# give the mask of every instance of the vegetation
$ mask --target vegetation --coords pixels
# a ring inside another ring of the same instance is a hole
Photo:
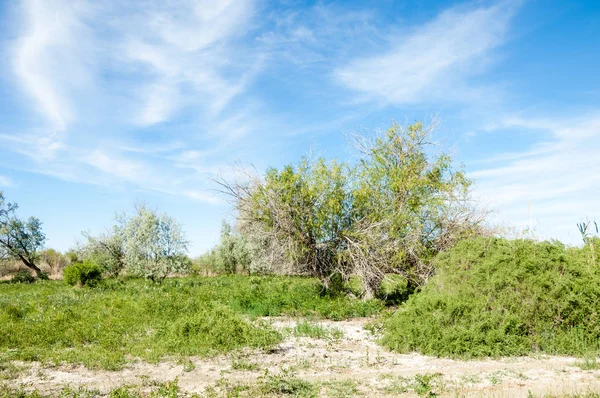
[[[345,280],[356,274],[363,280],[363,296],[371,297],[376,293],[386,273],[402,274],[413,286],[422,286],[433,273],[431,262],[435,255],[451,247],[461,238],[481,232],[485,214],[473,207],[469,198],[470,182],[461,170],[453,170],[450,156],[444,154],[434,155],[428,150],[431,130],[418,123],[405,129],[395,123],[384,135],[371,140],[358,136],[353,141],[361,157],[356,165],[318,159],[303,158],[299,163],[267,171],[263,179],[251,176],[245,183],[220,182],[225,192],[234,197],[240,231],[253,248],[250,262],[267,261],[280,272],[307,274],[320,278],[327,287],[337,274]]]
[[[395,350],[406,352],[417,350],[425,354],[466,357],[524,355],[534,352],[554,354],[587,355],[598,352],[600,339],[600,309],[595,305],[600,299],[600,263],[589,264],[589,248],[568,248],[557,242],[536,242],[528,240],[513,240],[480,238],[459,243],[454,249],[439,255],[435,262],[437,273],[419,293],[413,295],[394,315],[383,321],[383,344]]]
[[[144,277],[156,282],[162,282],[168,275],[188,272],[191,264],[186,255],[189,244],[181,227],[173,218],[164,213],[160,214],[144,205],[136,205],[132,216],[124,213],[117,216],[117,224],[113,226],[110,232],[94,237],[87,233],[83,233],[88,242],[79,249],[79,257],[99,265],[106,274],[117,276],[125,271],[130,275]]]
[[[39,258],[39,250],[42,248],[45,241],[45,236],[41,228],[41,221],[33,216],[26,220],[22,220],[16,216],[17,204],[6,202],[3,192],[0,190],[0,260],[19,260],[38,276],[42,271],[36,264]]]
[[[314,280],[305,278],[224,276],[209,278],[169,278],[160,285],[141,279],[116,280],[112,279],[103,280],[95,289],[72,289],[62,282],[50,281],[33,284],[19,284],[3,285],[0,294],[0,356],[8,360],[80,363],[93,368],[115,369],[124,365],[129,357],[155,362],[166,356],[207,356],[231,351],[244,347],[269,348],[281,340],[281,335],[266,323],[253,321],[256,317],[285,315],[319,317],[337,319],[368,316],[379,312],[384,306],[379,300],[366,301],[321,295],[320,285]]]
[[[97,264],[86,261],[82,263],[75,263],[65,268],[63,272],[63,278],[66,283],[72,286],[76,285],[80,287],[84,286],[95,287],[102,278],[102,272],[100,268]]]

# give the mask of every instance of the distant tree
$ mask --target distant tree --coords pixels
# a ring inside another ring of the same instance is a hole
[[[79,254],[83,258],[98,264],[103,271],[113,276],[118,276],[125,267],[125,246],[124,227],[120,221],[118,225],[113,226],[112,230],[94,237],[89,232],[82,232],[87,241],[79,250]]]
[[[39,258],[39,251],[43,246],[45,241],[45,237],[41,227],[42,224],[39,219],[32,217],[26,220],[21,219],[16,216],[17,204],[6,202],[3,192],[0,190],[0,259],[20,260],[25,266],[34,271],[38,277],[43,271],[35,264]]]
[[[190,262],[186,255],[189,244],[181,227],[175,220],[164,213],[159,215],[156,211],[150,209],[143,205],[137,205],[133,216],[129,217],[122,215],[120,221],[123,228],[123,234],[125,242],[125,257],[126,269],[133,274],[144,277],[156,282],[164,280],[169,274],[188,271],[190,267]]]
[[[40,253],[40,257],[42,261],[46,263],[50,268],[52,274],[57,274],[60,270],[69,265],[69,261],[67,257],[58,251],[51,248],[49,248],[44,250]]]
[[[215,262],[216,269],[220,272],[231,274],[246,272],[249,270],[250,260],[250,256],[244,236],[234,231],[230,225],[224,221],[221,230],[221,239],[219,245],[214,249],[215,253]]]

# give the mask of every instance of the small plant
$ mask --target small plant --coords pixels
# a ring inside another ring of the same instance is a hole
[[[316,397],[318,393],[318,386],[307,381],[298,378],[284,371],[282,374],[273,376],[267,376],[262,385],[261,389],[264,394],[289,395],[297,397]]]
[[[333,340],[339,340],[344,336],[344,332],[340,329],[336,328],[330,328],[319,325],[315,323],[311,323],[306,321],[301,321],[293,328],[292,332],[295,337],[308,337],[316,339]]]
[[[100,268],[97,264],[87,261],[82,262],[84,263],[75,263],[65,268],[63,272],[63,278],[66,283],[72,286],[76,285],[80,287],[84,286],[95,287],[102,278],[102,272]]]
[[[600,362],[599,364],[596,357],[585,357],[584,359],[575,363],[575,367],[576,366],[583,370],[595,370],[600,369]]]
[[[232,359],[231,367],[235,370],[246,371],[254,371],[258,369],[259,368],[258,364],[247,360],[246,358],[236,358],[235,355]]]
[[[12,283],[33,283],[35,280],[34,276],[27,270],[20,270],[16,272],[11,280]]]

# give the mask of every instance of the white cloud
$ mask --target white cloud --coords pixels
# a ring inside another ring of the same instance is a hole
[[[14,185],[13,184],[12,180],[8,177],[0,175],[0,186],[6,187],[10,187]]]
[[[515,2],[503,2],[492,6],[472,9],[454,8],[443,12],[432,21],[415,29],[412,34],[390,38],[393,49],[383,54],[355,59],[347,65],[336,70],[334,75],[337,80],[348,88],[364,93],[367,98],[382,100],[395,104],[410,104],[433,100],[458,100],[471,99],[478,96],[478,90],[467,85],[468,78],[479,72],[484,64],[488,62],[491,52],[505,41],[508,25],[515,12]]]
[[[468,174],[476,180],[476,190],[486,201],[499,210],[498,218],[506,220],[520,228],[535,227],[542,238],[557,238],[575,244],[579,238],[574,224],[588,217],[600,219],[600,210],[597,205],[600,195],[600,163],[597,156],[600,151],[600,114],[592,114],[571,119],[557,118],[543,118],[535,119],[509,118],[496,127],[505,128],[526,129],[541,136],[537,143],[524,151],[502,154],[487,161],[488,166]]]
[[[50,129],[61,131],[65,130],[74,117],[74,111],[69,93],[72,88],[88,84],[90,79],[78,44],[86,40],[87,32],[81,21],[84,8],[80,6],[82,2],[68,2],[60,0],[28,0],[23,3],[24,30],[14,49],[13,67],[16,75],[25,89],[34,100],[40,113],[48,120]]]
[[[262,68],[265,59],[248,44],[249,24],[254,14],[254,0],[175,0],[167,3],[156,0],[95,2],[91,0],[25,0],[11,7],[14,29],[8,55],[14,78],[9,82],[31,99],[33,113],[42,118],[27,117],[31,125],[23,125],[17,131],[11,126],[1,126],[0,141],[4,150],[27,157],[22,169],[68,180],[103,185],[126,182],[145,190],[154,190],[202,200],[206,176],[215,169],[196,164],[190,176],[182,176],[179,162],[172,155],[184,149],[217,155],[230,142],[250,132],[252,128],[246,119],[257,116],[246,112],[248,99],[237,101],[243,111],[233,112],[228,107],[233,99],[243,94]],[[141,138],[136,129],[174,120],[187,110],[187,124],[164,134],[151,130]]]

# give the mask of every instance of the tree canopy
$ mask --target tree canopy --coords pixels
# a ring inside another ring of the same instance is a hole
[[[357,135],[352,137],[352,143],[360,157],[354,164],[304,157],[297,163],[278,169],[269,169],[263,177],[250,176],[244,183],[219,181],[225,192],[233,197],[238,214],[238,226],[250,244],[262,241],[264,251],[252,251],[257,257],[280,259],[280,252],[286,253],[296,271],[319,277],[327,284],[335,274],[347,279],[351,275],[359,275],[365,282],[365,292],[368,296],[375,291],[387,273],[401,274],[414,285],[422,285],[433,272],[429,260],[465,235],[482,231],[485,213],[478,210],[469,196],[470,182],[461,169],[453,167],[451,156],[445,153],[434,153],[430,139],[433,128],[417,123],[405,128],[395,123],[383,134],[374,138]]]
[[[35,272],[39,276],[42,271],[36,264],[39,257],[39,252],[43,247],[45,240],[45,236],[42,230],[42,224],[40,220],[34,217],[24,220],[17,217],[16,212],[18,208],[18,204],[7,202],[2,191],[0,191],[0,259],[19,260],[26,266]]]

